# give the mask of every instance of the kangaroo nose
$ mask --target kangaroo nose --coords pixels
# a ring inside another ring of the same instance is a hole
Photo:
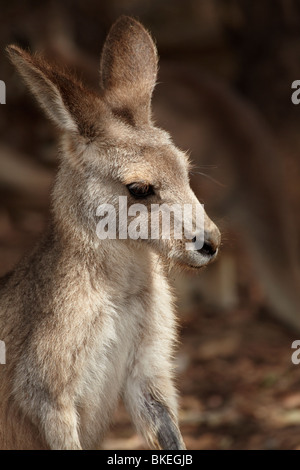
[[[200,253],[205,256],[213,256],[216,252],[217,251],[217,247],[215,246],[210,242],[204,242],[202,249],[196,250]]]
[[[204,256],[208,257],[212,257],[217,253],[219,245],[220,245],[220,238],[221,238],[219,230],[216,227],[212,232],[208,233],[209,232],[205,232],[203,246],[198,250],[197,251]]]

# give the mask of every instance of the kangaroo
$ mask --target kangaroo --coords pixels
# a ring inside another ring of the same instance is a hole
[[[173,295],[167,278],[168,266],[173,264],[197,271],[216,258],[220,242],[220,231],[204,212],[204,242],[201,248],[188,250],[183,240],[160,237],[156,239],[99,239],[96,233],[98,204],[108,203],[116,207],[119,196],[126,196],[130,204],[141,202],[148,208],[153,204],[192,204],[194,208],[201,205],[189,186],[189,163],[186,154],[175,147],[166,132],[154,126],[151,116],[151,98],[157,75],[157,51],[149,34],[140,23],[130,17],[121,17],[112,27],[104,44],[100,66],[100,93],[86,89],[77,78],[40,57],[13,45],[8,47],[9,56],[48,116],[61,131],[60,166],[53,189],[51,216],[47,230],[32,252],[0,281],[0,336],[6,347],[6,365],[0,365],[0,449],[43,449],[74,450],[98,448],[113,416],[118,400],[122,398],[138,431],[152,449],[186,449],[178,426],[177,407],[177,393],[173,382],[174,374],[173,355],[176,342],[176,318],[173,305]]]

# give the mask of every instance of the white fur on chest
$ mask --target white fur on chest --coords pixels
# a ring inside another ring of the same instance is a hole
[[[169,336],[169,327],[165,328],[165,324],[172,323],[172,312],[170,306],[171,299],[169,293],[168,285],[162,272],[156,255],[140,250],[135,252],[125,249],[119,254],[117,266],[111,261],[110,266],[114,275],[109,279],[100,279],[96,289],[99,293],[101,300],[97,299],[99,314],[91,326],[85,353],[85,361],[81,377],[77,389],[77,407],[80,419],[81,442],[84,448],[88,448],[97,446],[112,418],[124,385],[135,360],[137,360],[137,350],[141,343],[151,336],[151,331],[156,328],[162,331],[163,335]],[[125,265],[129,276],[118,276],[118,267],[124,272]],[[94,302],[90,299],[90,306]],[[143,361],[142,357],[138,360]]]
[[[132,361],[143,330],[143,324],[147,314],[145,310],[146,299],[141,292],[137,295],[127,292],[120,293],[114,300],[106,298],[98,322],[92,327],[90,341],[87,347],[86,356],[83,372],[78,388],[77,400],[81,423],[82,439],[88,447],[100,440],[111,419]]]

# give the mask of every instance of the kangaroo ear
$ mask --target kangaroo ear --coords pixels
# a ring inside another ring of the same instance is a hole
[[[136,125],[149,122],[151,115],[151,97],[155,85],[157,74],[157,52],[153,41],[148,33],[140,23],[130,17],[122,16],[112,27],[105,42],[102,54],[100,68],[100,77],[101,85],[104,90],[104,97],[110,105],[114,113],[131,124]]]
[[[90,103],[94,101],[88,99],[91,92],[85,89],[81,83],[74,77],[66,74],[44,61],[41,57],[33,56],[29,53],[16,46],[12,45],[7,48],[9,56],[11,60],[25,80],[31,90],[46,113],[57,126],[61,129],[67,131],[76,132],[89,138],[94,131],[92,124],[92,120],[88,117],[91,113]]]

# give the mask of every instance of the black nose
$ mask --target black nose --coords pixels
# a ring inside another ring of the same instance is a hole
[[[205,256],[212,256],[216,253],[217,249],[216,247],[211,244],[207,242],[204,242],[202,249],[196,250],[200,253]]]
[[[206,241],[205,241],[202,247],[198,250],[197,251],[204,256],[209,256],[211,257],[216,253],[217,249],[217,245],[216,247],[213,243]],[[196,237],[194,237],[192,241],[195,242],[196,242]]]

